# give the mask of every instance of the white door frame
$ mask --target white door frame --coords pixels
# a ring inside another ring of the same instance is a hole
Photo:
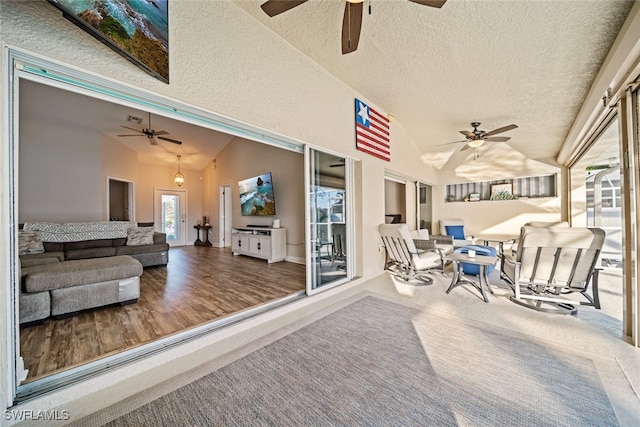
[[[231,247],[231,232],[233,224],[232,223],[232,190],[230,184],[226,184],[219,187],[219,214],[220,212],[218,231],[219,229],[217,245],[219,247]]]
[[[118,178],[117,177],[107,176],[106,185],[106,202],[105,206],[106,212],[106,216],[107,220],[110,220],[110,181],[117,181],[127,183],[128,189],[128,199],[129,221],[136,221],[135,210],[135,182],[130,180]]]
[[[160,216],[162,211],[161,206],[161,194],[178,194],[180,201],[180,205],[184,204],[181,209],[180,216],[178,223],[180,227],[180,230],[178,234],[182,238],[175,240],[171,240],[167,239],[167,243],[171,246],[183,246],[187,245],[187,230],[186,223],[188,216],[187,209],[188,205],[187,192],[186,190],[181,190],[161,188],[154,188],[154,226],[156,231],[162,232],[161,226],[162,220]]]

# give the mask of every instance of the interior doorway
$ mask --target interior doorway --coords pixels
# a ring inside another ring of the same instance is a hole
[[[108,178],[108,201],[107,205],[109,208],[108,218],[112,221],[130,221],[136,216],[133,214],[134,204],[134,182],[112,178]]]
[[[386,176],[385,181],[385,223],[407,223],[406,202],[406,182]]]
[[[417,193],[418,197],[417,204],[417,229],[426,229],[430,233],[436,234],[432,228],[433,215],[432,212],[433,208],[432,199],[432,186],[418,181],[417,184]]]

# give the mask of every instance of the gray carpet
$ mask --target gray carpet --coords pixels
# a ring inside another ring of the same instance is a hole
[[[371,296],[367,296],[197,380],[132,411],[108,424],[112,426],[236,426],[533,426],[617,426],[618,421],[591,359],[533,342],[517,334],[473,324],[459,319],[435,315]]]

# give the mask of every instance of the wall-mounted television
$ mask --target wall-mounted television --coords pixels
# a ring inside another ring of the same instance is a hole
[[[238,183],[240,199],[241,212],[243,216],[261,216],[276,215],[275,202],[272,178],[271,172],[268,172],[261,175],[243,180]]]
[[[169,80],[168,12],[168,0],[146,0],[142,1],[116,0],[48,0],[48,2],[62,11],[63,16],[148,73],[168,84]]]

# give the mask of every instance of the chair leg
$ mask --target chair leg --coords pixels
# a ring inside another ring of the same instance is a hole
[[[601,270],[595,269],[593,273],[592,280],[592,294],[593,304],[596,309],[601,309],[601,307],[599,297],[599,283],[598,285],[599,277],[599,271]]]

